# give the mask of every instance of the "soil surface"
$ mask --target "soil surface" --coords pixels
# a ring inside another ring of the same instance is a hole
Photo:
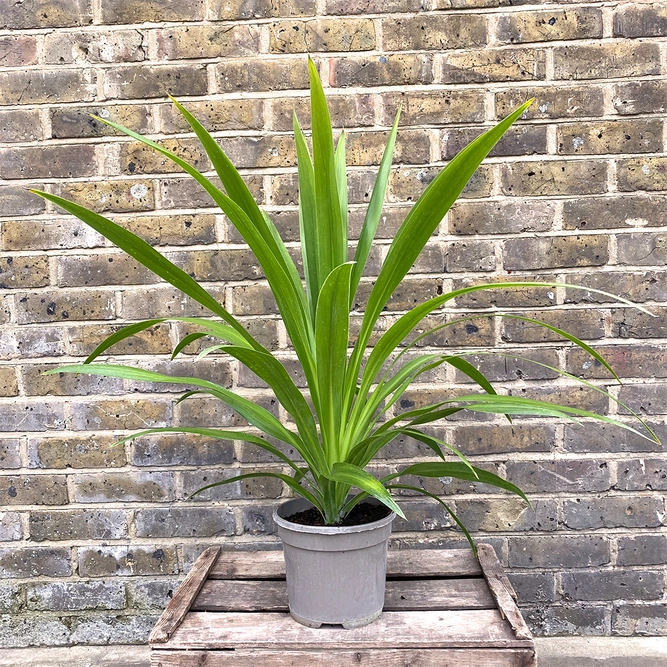
[[[340,526],[352,526],[361,525],[374,522],[384,518],[390,514],[391,510],[384,505],[378,505],[366,502],[361,502],[352,509],[342,521],[333,525]],[[316,508],[310,508],[310,509],[298,512],[286,518],[286,520],[296,524],[312,526],[325,526],[324,518]]]

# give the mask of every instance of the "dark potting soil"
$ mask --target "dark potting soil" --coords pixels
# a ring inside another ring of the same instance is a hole
[[[350,526],[361,525],[374,522],[384,518],[390,514],[391,510],[384,505],[378,505],[365,502],[362,502],[355,506],[342,521],[334,525],[341,526]],[[310,509],[298,512],[286,518],[286,520],[296,524],[312,526],[325,526],[324,519],[320,512],[315,507]]]

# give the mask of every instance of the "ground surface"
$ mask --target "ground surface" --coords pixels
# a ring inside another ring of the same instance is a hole
[[[540,667],[667,667],[667,641],[663,638],[610,638],[558,637],[558,638],[536,638]],[[123,646],[111,647],[94,647],[15,649],[0,650],[0,667],[149,667],[149,648],[141,646]]]

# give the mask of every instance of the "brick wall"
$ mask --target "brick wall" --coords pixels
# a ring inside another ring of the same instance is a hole
[[[204,547],[277,548],[269,515],[286,491],[272,479],[232,485],[185,503],[184,496],[206,482],[273,462],[241,443],[179,437],[147,438],[112,449],[115,438],[150,425],[240,425],[228,409],[198,396],[177,405],[177,388],[130,384],[112,378],[41,376],[41,372],[65,361],[79,361],[120,324],[146,317],[200,313],[199,309],[104,242],[102,238],[24,190],[34,185],[94,207],[149,240],[203,282],[268,345],[290,359],[287,340],[258,265],[210,201],[166,161],[87,117],[91,111],[155,136],[205,170],[209,164],[166,100],[167,91],[179,97],[213,130],[289,243],[296,243],[298,230],[291,109],[306,109],[306,52],[312,52],[328,87],[336,125],[349,127],[351,225],[357,234],[384,139],[398,104],[405,105],[375,267],[406,210],[435,173],[464,143],[531,95],[538,100],[480,169],[390,304],[386,319],[439,291],[509,275],[572,282],[619,293],[651,307],[656,319],[589,293],[548,289],[476,294],[457,301],[453,313],[478,309],[481,318],[444,331],[431,345],[496,347],[511,357],[480,357],[479,363],[507,392],[530,396],[542,394],[620,416],[626,411],[595,391],[579,387],[546,368],[510,358],[530,348],[533,359],[587,378],[643,414],[664,440],[667,397],[667,126],[667,8],[665,4],[512,0],[136,0],[0,0],[0,499],[0,646],[141,642],[185,571]],[[533,507],[470,485],[431,479],[428,489],[448,494],[468,527],[496,546],[517,588],[526,617],[537,634],[666,634],[667,464],[664,449],[617,429],[530,420],[464,420],[445,424],[439,431],[482,465],[499,471],[531,493]],[[398,545],[461,544],[461,537],[435,503],[407,498],[406,519],[395,525]],[[113,358],[188,374],[192,361],[167,361],[183,325],[159,325],[113,349]],[[627,382],[619,388],[583,353],[524,321],[483,318],[492,309],[537,315],[597,345]],[[197,371],[271,406],[271,399],[253,376],[223,357],[210,356]],[[404,399],[417,406],[463,382],[450,370],[409,391]],[[388,448],[384,467],[398,458],[425,456],[419,443],[407,441]]]

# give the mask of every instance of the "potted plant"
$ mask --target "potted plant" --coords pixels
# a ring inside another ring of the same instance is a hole
[[[154,433],[179,432],[249,442],[275,455],[285,465],[285,472],[252,472],[210,484],[204,489],[260,475],[279,478],[298,497],[279,508],[274,516],[284,543],[291,613],[304,624],[341,623],[350,628],[370,622],[382,611],[387,540],[394,515],[404,516],[390,491],[405,490],[421,493],[443,504],[475,549],[471,537],[444,500],[404,480],[404,476],[449,477],[489,484],[527,498],[519,488],[496,475],[472,465],[459,450],[425,431],[422,427],[464,410],[505,415],[536,415],[572,419],[590,417],[635,431],[631,426],[584,410],[521,397],[501,395],[466,357],[469,353],[415,352],[414,345],[424,334],[405,347],[404,342],[425,317],[459,296],[479,290],[554,285],[532,282],[506,282],[468,287],[431,298],[401,316],[370,347],[371,335],[383,308],[483,159],[531,102],[527,102],[464,148],[433,180],[413,206],[395,236],[372,288],[354,344],[350,345],[350,314],[380,219],[399,122],[398,114],[392,126],[352,262],[348,260],[348,239],[345,140],[343,133],[335,145],[325,96],[314,63],[309,59],[312,117],[312,152],[295,116],[294,126],[298,163],[300,232],[304,281],[268,215],[257,206],[243,180],[215,140],[179,102],[172,100],[198,137],[223,185],[224,191],[171,150],[111,121],[98,119],[163,154],[192,176],[209,194],[241,234],[262,266],[307,383],[307,392],[300,391],[280,360],[262,345],[196,281],[138,237],[104,217],[77,204],[48,193],[34,191],[85,222],[150,270],[208,309],[214,318],[169,318],[197,326],[176,345],[173,356],[198,339],[209,336],[219,341],[199,356],[221,351],[238,360],[268,384],[293,423],[287,427],[266,409],[216,383],[194,377],[174,377],[129,366],[90,363],[116,343],[165,320],[153,319],[125,326],[102,342],[81,365],[63,366],[50,373],[85,373],[140,381],[178,383],[195,388],[185,394],[205,393],[222,400],[263,435],[210,428],[164,428],[142,431],[131,438]],[[481,391],[395,414],[388,413],[415,379],[442,364],[449,364],[476,383]],[[413,464],[379,479],[366,469],[381,449],[399,436],[412,437],[429,447],[437,460]],[[538,322],[585,350],[614,374],[605,360],[580,339],[553,326]],[[289,444],[301,458],[292,461],[274,442]],[[647,438],[656,438],[644,423]]]

